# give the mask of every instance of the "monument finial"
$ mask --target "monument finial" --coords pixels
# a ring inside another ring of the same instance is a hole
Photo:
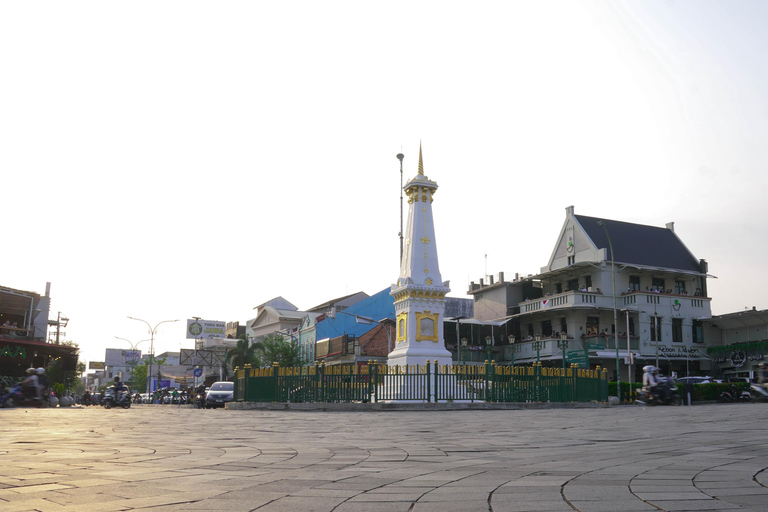
[[[421,140],[420,143],[419,155],[418,170],[418,174],[420,175],[424,175],[423,160],[422,155]]]

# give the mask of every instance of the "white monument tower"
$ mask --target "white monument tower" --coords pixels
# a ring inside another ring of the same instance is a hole
[[[439,186],[424,175],[422,153],[420,145],[418,175],[406,183],[404,189],[408,198],[409,208],[404,250],[401,259],[400,274],[396,284],[392,285],[390,293],[393,297],[397,324],[396,348],[389,354],[388,365],[425,365],[428,359],[432,364],[436,359],[439,365],[451,365],[451,353],[444,348],[443,321],[447,294],[450,290],[448,281],[442,281],[438,263],[432,208],[434,194]]]

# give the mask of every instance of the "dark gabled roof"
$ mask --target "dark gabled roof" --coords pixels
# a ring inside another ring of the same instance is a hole
[[[597,247],[607,249],[607,259],[611,258],[608,238],[603,228],[596,222],[603,221],[610,236],[610,240],[613,247],[614,259],[617,263],[625,263],[651,267],[659,267],[694,272],[701,272],[700,264],[675,234],[670,229],[578,215],[573,215]]]

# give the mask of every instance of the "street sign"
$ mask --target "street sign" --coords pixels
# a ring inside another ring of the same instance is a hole
[[[198,368],[196,368],[193,373],[194,377],[200,377],[202,374],[202,369]]]
[[[577,364],[584,369],[587,365],[587,361],[585,351],[580,350],[578,351],[571,351],[567,352],[567,362],[570,364]]]

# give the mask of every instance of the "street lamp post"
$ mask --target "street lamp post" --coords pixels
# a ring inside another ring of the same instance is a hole
[[[515,339],[516,339],[514,335],[511,335],[508,337],[510,345],[512,346],[512,350],[510,351],[510,355],[511,359],[510,362],[510,366],[514,366],[514,355],[516,351],[517,347],[515,345]]]
[[[561,333],[560,341],[558,339],[558,348],[562,350],[562,364],[563,370],[565,370],[566,364],[566,350],[568,347],[568,338],[566,333]]]
[[[487,361],[491,362],[491,352],[493,343],[493,339],[490,335],[485,338],[486,345]]]
[[[615,262],[611,239],[605,223],[602,221],[598,221],[597,224],[602,227],[606,234],[608,240],[611,257],[611,269],[612,287],[613,305],[614,327],[616,358],[617,386],[617,396],[621,401],[620,367],[619,358],[619,353],[618,334],[616,300],[615,275]]]
[[[536,359],[537,366],[540,361],[540,351],[542,347],[541,336],[538,334],[535,335],[535,340],[533,343],[533,347],[537,354],[537,361]]]
[[[660,331],[661,331],[658,327],[659,322],[657,313],[654,313],[654,322],[652,328],[654,333],[656,352],[656,363],[655,367],[659,369],[659,355]]]
[[[459,359],[461,359],[461,355],[462,349],[461,351],[460,332],[460,320],[466,317],[462,315],[463,316],[460,316],[454,317],[457,326],[456,330],[457,338],[457,349],[459,352]]]
[[[148,396],[151,391],[151,368],[152,362],[154,358],[154,336],[156,333],[159,326],[164,323],[168,323],[180,321],[178,319],[174,320],[168,320],[162,321],[158,323],[153,327],[145,320],[132,317],[128,316],[127,318],[138,321],[144,322],[147,326],[151,335],[150,356],[147,372],[147,385],[146,392]],[[158,365],[158,376],[160,372]],[[158,379],[158,386],[159,384],[159,377]]]
[[[466,337],[461,339],[461,343],[462,351],[461,349],[462,354],[461,359],[462,357],[462,365],[466,365],[466,354],[468,341]]]

